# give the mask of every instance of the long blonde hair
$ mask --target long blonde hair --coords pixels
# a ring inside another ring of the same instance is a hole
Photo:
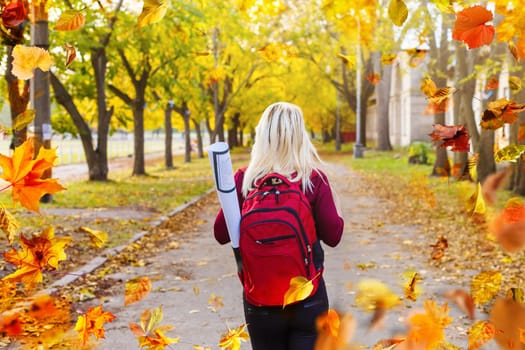
[[[267,107],[263,113],[256,128],[255,139],[251,152],[251,159],[244,176],[242,191],[245,197],[255,183],[269,173],[275,172],[287,177],[292,181],[301,181],[303,191],[311,190],[312,185],[310,178],[312,171],[316,171],[323,163],[310,139],[304,123],[303,114],[300,108],[293,104],[285,102],[277,102]]]

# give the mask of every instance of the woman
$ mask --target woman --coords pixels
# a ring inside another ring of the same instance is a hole
[[[300,182],[312,209],[318,239],[331,247],[335,247],[341,239],[344,223],[337,205],[334,200],[334,196],[326,176],[320,169],[322,162],[306,130],[301,109],[297,106],[287,102],[280,102],[269,105],[263,113],[256,130],[255,140],[251,153],[251,159],[248,166],[237,171],[234,175],[240,207],[249,192],[255,184],[269,173],[281,174],[293,182]],[[324,281],[321,274],[317,291],[305,300],[286,306],[259,306],[249,303],[244,296],[244,311],[253,350],[308,350],[314,348],[317,333],[315,323],[316,318],[328,310],[328,299]],[[217,215],[214,226],[214,234],[217,241],[223,245],[230,241],[222,209]],[[318,244],[315,256],[323,257],[322,248]]]

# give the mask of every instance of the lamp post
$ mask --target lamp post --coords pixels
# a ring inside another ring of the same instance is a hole
[[[360,35],[360,23],[359,16],[356,16],[357,26],[357,35],[356,58],[356,122],[356,140],[353,149],[353,158],[363,158],[363,152],[364,148],[363,143],[361,132],[361,74],[361,58]]]

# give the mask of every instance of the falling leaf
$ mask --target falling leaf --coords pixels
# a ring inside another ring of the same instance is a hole
[[[493,19],[492,13],[488,10],[480,5],[476,5],[465,9],[456,13],[456,20],[453,28],[452,37],[453,39],[465,42],[469,49],[477,48],[484,45],[489,45],[493,40],[495,32],[494,26],[485,24]]]
[[[169,3],[167,0],[145,0],[143,6],[142,11],[138,18],[137,27],[141,27],[153,24],[161,21],[166,14],[168,9]]]
[[[457,305],[461,311],[462,311],[468,316],[470,320],[474,320],[475,310],[475,305],[471,295],[467,292],[461,289],[456,289],[445,292],[444,296],[449,300]]]
[[[358,283],[356,297],[355,301],[357,306],[365,310],[365,311],[374,312],[370,322],[369,329],[374,329],[381,328],[382,323],[386,314],[386,311],[400,304],[400,298],[390,290],[390,288],[381,281],[374,279],[364,279]]]
[[[506,168],[498,171],[487,176],[482,185],[482,193],[486,203],[493,206],[496,202],[497,194],[498,190],[502,188],[505,182],[508,178],[512,171],[512,167],[506,167]]]
[[[518,197],[513,197],[508,200],[499,215],[495,216],[489,225],[489,229],[494,235],[496,239],[503,249],[510,253],[518,252],[524,248],[525,248],[525,206]]]
[[[404,1],[400,0],[390,0],[389,6],[388,9],[388,13],[389,17],[396,26],[402,26],[408,17],[408,9]]]
[[[478,181],[477,185],[476,190],[468,199],[465,204],[467,212],[473,215],[477,214],[480,215],[484,215],[486,212],[486,206],[485,201],[483,197],[481,186],[481,185]]]
[[[346,66],[351,69],[351,68],[355,67],[356,63],[356,57],[354,56],[345,55],[340,53],[336,56],[339,57]]]
[[[490,90],[497,89],[499,86],[499,81],[497,77],[491,77],[488,81],[485,87],[485,90]]]
[[[85,19],[83,15],[80,11],[70,9],[63,12],[58,19],[54,27],[54,30],[61,31],[74,31],[79,29],[83,27],[85,22]]]
[[[381,77],[379,73],[372,73],[374,74],[367,75],[366,78],[371,84],[375,85],[379,83],[381,79]]]
[[[163,314],[162,307],[160,306],[151,311],[147,309],[141,314],[140,325],[132,322],[129,323],[129,328],[137,337],[139,347],[153,350],[158,349],[162,349],[171,344],[179,343],[179,338],[170,338],[164,334],[174,328],[170,325],[159,325],[163,318]]]
[[[391,54],[384,54],[381,56],[381,60],[382,64],[388,65],[393,63],[397,56],[397,54],[393,53],[389,53]]]
[[[24,5],[23,1],[19,1],[15,0],[16,1],[11,1],[6,4],[4,2],[3,7],[1,12],[2,24],[6,27],[12,27],[10,28],[16,27],[21,24],[26,20],[27,10]]]
[[[440,11],[444,13],[453,14],[455,13],[453,3],[456,0],[434,0],[432,1]]]
[[[351,340],[355,330],[356,325],[356,321],[350,314],[341,314],[333,309],[329,309],[327,312],[321,315],[316,319],[317,337],[314,350],[333,350],[346,349]]]
[[[509,76],[508,83],[509,81],[509,87],[513,93],[516,93],[520,91],[522,87],[522,79],[516,76]]]
[[[124,301],[125,307],[133,303],[137,302],[141,300],[148,295],[151,290],[152,286],[150,279],[146,276],[140,277],[133,278],[127,281],[125,287],[125,297]]]
[[[19,312],[14,312],[9,314],[3,313],[0,317],[0,334],[13,337],[19,336],[22,332],[22,322],[20,318],[21,316]]]
[[[525,151],[525,145],[511,144],[499,150],[494,154],[494,158],[496,162],[509,161],[516,161]]]
[[[473,278],[471,282],[471,293],[473,300],[476,305],[484,304],[490,301],[499,291],[501,287],[501,283],[502,277],[501,272],[497,271],[482,271]]]
[[[29,239],[22,235],[20,241],[21,250],[17,250],[13,249],[4,253],[5,260],[15,265],[18,269],[14,272],[4,277],[3,280],[18,281],[24,283],[27,289],[33,289],[37,283],[42,282],[42,271],[46,269],[58,270],[58,262],[66,259],[65,248],[71,241],[71,237],[63,237],[59,238],[55,237],[53,228],[47,228],[38,235],[34,235]]]
[[[30,47],[22,45],[16,45],[12,51],[13,63],[12,74],[21,80],[26,80],[33,77],[33,70],[37,68],[41,69],[43,71],[48,71],[50,68],[52,63],[52,59],[48,51],[39,47]]]
[[[0,204],[0,229],[6,234],[9,244],[12,245],[19,228],[20,228],[20,224],[10,212]]]
[[[418,285],[416,289],[416,286],[417,282],[420,278],[418,273],[417,272],[413,272],[404,287],[404,294],[406,298],[412,301],[416,301],[419,294],[421,294],[421,289]]]
[[[249,338],[248,332],[246,330],[246,323],[234,329],[228,329],[227,333],[222,334],[219,342],[219,346],[221,349],[232,350],[239,350],[242,342],[246,342]]]
[[[521,343],[521,334],[520,329],[525,328],[525,306],[512,300],[502,298],[498,298],[495,302],[490,311],[489,322],[493,325],[496,330],[494,337],[497,344],[503,349],[523,349],[524,347]]]
[[[18,131],[24,128],[34,120],[35,116],[35,110],[33,109],[26,109],[26,110],[15,117],[12,128],[14,131]]]
[[[522,288],[512,287],[507,291],[507,293],[506,297],[521,304],[524,304],[525,302],[525,294],[523,289]]]
[[[488,322],[484,321],[478,321],[473,324],[468,333],[468,350],[475,350],[480,348],[488,342],[494,337],[495,333],[495,329],[493,325]]]
[[[105,243],[107,243],[108,239],[108,235],[105,231],[94,230],[84,226],[80,226],[80,231],[88,234],[91,241],[97,248],[99,248],[103,247]]]
[[[464,152],[469,152],[470,150],[469,136],[466,129],[463,125],[451,126],[447,126],[439,124],[433,124],[434,130],[430,135],[433,141],[443,141],[439,147],[445,148],[449,146],[451,147],[451,151]]]
[[[75,47],[67,43],[63,45],[66,51],[66,61],[65,65],[67,69],[68,68],[74,60],[76,57],[76,51]]]
[[[110,312],[102,310],[102,306],[96,306],[96,307],[88,309],[87,313],[78,317],[76,324],[74,329],[79,333],[79,337],[84,345],[88,340],[90,335],[94,335],[96,339],[105,338],[104,323],[111,322],[117,317]]]
[[[408,63],[410,67],[414,68],[416,67],[423,62],[425,58],[428,51],[429,50],[416,48],[412,48],[410,49],[406,49],[405,52],[409,55],[409,59]]]
[[[41,177],[46,170],[52,167],[56,158],[55,149],[50,149],[40,148],[36,159],[33,159],[34,152],[34,148],[31,140],[27,140],[20,146],[15,148],[11,158],[0,153],[0,166],[3,171],[0,177],[8,182],[12,183],[12,197],[14,202],[20,202],[25,208],[39,213],[39,201],[42,196],[47,193],[52,194],[64,189],[57,181],[57,179],[41,179]]]
[[[419,346],[425,346],[425,349],[435,349],[440,342],[444,340],[444,333],[443,329],[453,320],[448,315],[449,311],[448,306],[446,303],[439,308],[433,300],[425,300],[423,305],[425,312],[423,313],[417,313],[408,318],[410,329],[406,339],[407,343],[417,344]]]
[[[480,125],[485,129],[489,129],[493,130],[497,129],[501,127],[505,124],[512,124],[518,120],[518,115],[515,113],[519,113],[525,110],[525,104],[517,104],[513,101],[510,101],[504,98],[499,99],[488,104],[488,108],[482,113],[482,119]]]
[[[46,319],[58,311],[55,303],[55,299],[50,295],[44,294],[45,295],[40,295],[35,298],[32,302],[29,308],[29,315],[34,318],[40,320]]]
[[[288,289],[284,295],[283,302],[283,308],[288,305],[305,299],[310,296],[314,288],[312,281],[313,280],[309,280],[302,276],[298,276],[292,278]]]

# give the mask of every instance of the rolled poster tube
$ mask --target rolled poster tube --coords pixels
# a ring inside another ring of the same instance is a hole
[[[221,207],[223,211],[232,247],[234,249],[239,247],[239,233],[240,209],[235,184],[231,159],[228,144],[224,142],[216,142],[208,147],[208,153],[211,165],[213,171],[216,188]]]

